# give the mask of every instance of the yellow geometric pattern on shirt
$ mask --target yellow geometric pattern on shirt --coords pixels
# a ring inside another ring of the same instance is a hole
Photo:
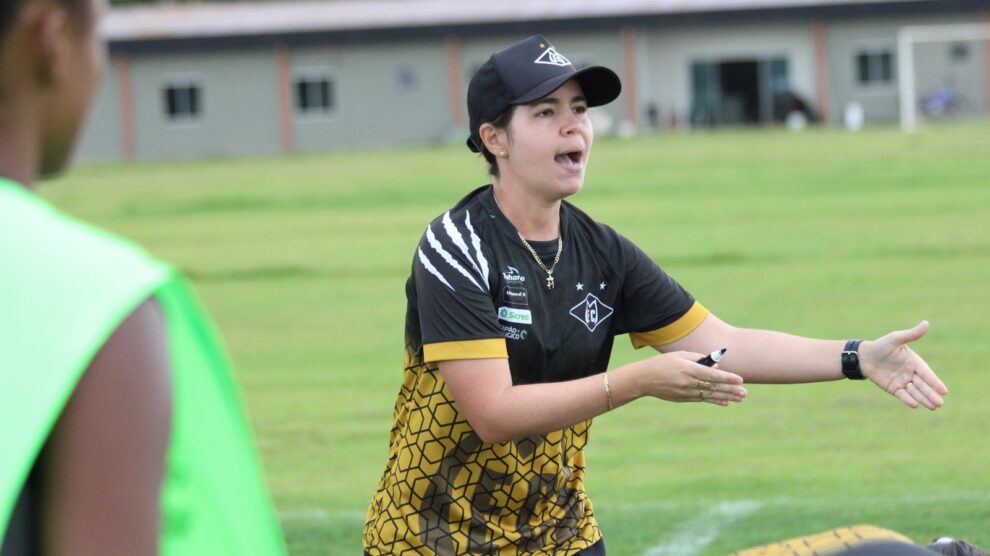
[[[567,429],[514,442],[484,445],[458,410],[435,364],[422,362],[422,349],[407,348],[404,381],[394,409],[388,463],[368,511],[364,532],[364,549],[374,556],[401,554],[485,554],[512,555],[537,553],[572,554],[597,542],[601,537],[583,482],[585,463],[583,450],[588,438],[590,420]]]
[[[865,544],[869,542],[886,541],[896,541],[912,543],[911,539],[896,532],[871,525],[855,525],[855,526],[839,528],[808,536],[799,537],[768,545],[752,548],[732,554],[731,556],[823,556]]]

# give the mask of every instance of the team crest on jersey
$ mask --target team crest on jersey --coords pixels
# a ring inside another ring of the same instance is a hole
[[[549,46],[533,63],[565,67],[571,65],[571,62],[557,51],[553,46]]]
[[[570,311],[570,315],[585,325],[590,332],[594,332],[596,328],[613,314],[613,309],[607,305],[594,295],[589,293],[584,300],[573,307]]]

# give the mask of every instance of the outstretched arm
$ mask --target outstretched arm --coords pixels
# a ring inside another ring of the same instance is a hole
[[[507,359],[439,361],[439,369],[459,408],[480,438],[487,443],[497,443],[558,430],[604,413],[610,409],[602,373],[571,381],[513,386]],[[654,356],[607,372],[613,409],[640,397],[649,396],[676,402],[707,402],[721,406],[740,401],[747,395],[740,376],[695,363],[703,354],[690,352],[675,352]],[[699,389],[699,380],[711,383],[711,389]]]
[[[722,369],[738,374],[751,383],[802,383],[843,379],[840,355],[846,342],[839,340],[818,340],[772,331],[733,327],[710,314],[696,329],[676,342],[662,346],[655,346],[659,351],[684,350],[706,352],[727,347],[727,352],[719,364]],[[864,341],[859,348],[861,369],[864,376],[912,408],[922,405],[931,410],[942,406],[947,389],[923,359],[908,347],[909,343],[921,338],[929,327],[926,320],[912,329],[892,332],[873,341]]]

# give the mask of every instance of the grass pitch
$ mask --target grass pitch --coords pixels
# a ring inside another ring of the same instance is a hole
[[[716,554],[859,522],[893,528],[920,542],[947,533],[990,548],[990,413],[988,409],[990,340],[990,126],[984,123],[926,129],[910,137],[888,128],[852,134],[837,130],[814,130],[796,135],[778,131],[734,131],[600,141],[595,147],[585,189],[571,201],[634,240],[708,307],[730,323],[829,338],[871,337],[927,319],[933,323],[929,334],[915,346],[951,388],[945,408],[937,412],[912,411],[868,383],[750,387],[747,402],[731,408],[642,400],[596,420],[589,449],[587,485],[612,555]],[[402,374],[404,288],[415,245],[428,222],[485,179],[482,163],[460,146],[263,159],[81,167],[63,180],[43,186],[42,193],[69,212],[131,237],[187,272],[222,328],[236,365],[271,489],[293,554],[359,554],[363,515],[385,461],[391,412]],[[613,367],[642,356],[621,339],[613,356]]]

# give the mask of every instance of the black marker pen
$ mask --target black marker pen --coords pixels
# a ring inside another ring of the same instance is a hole
[[[706,366],[710,367],[719,362],[724,354],[727,350],[727,348],[722,348],[722,349],[714,351],[710,354],[698,360],[697,363]]]

